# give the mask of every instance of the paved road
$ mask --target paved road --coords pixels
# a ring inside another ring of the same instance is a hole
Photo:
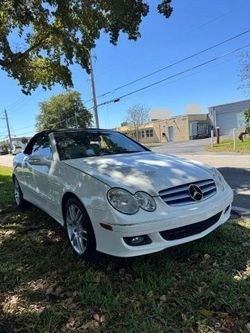
[[[12,163],[13,157],[12,155],[0,155],[0,165],[11,167],[12,167]]]
[[[210,143],[210,138],[205,138],[207,139],[201,139],[182,142],[175,142],[169,143],[159,147],[151,148],[151,150],[156,151],[160,153],[167,154],[175,154],[173,155],[185,154],[189,153],[194,154],[203,154],[204,152],[205,147],[209,145]]]
[[[200,162],[208,164],[219,169],[234,191],[235,197],[233,205],[236,207],[237,211],[250,215],[250,155],[220,154],[207,153],[202,150],[202,146],[205,144],[205,140],[197,140],[186,143],[166,145],[166,146],[152,148],[152,150],[166,154],[170,153],[184,158],[196,160]],[[0,155],[0,165],[11,166],[13,157],[10,155]],[[194,145],[194,141],[198,144],[198,148]],[[201,145],[199,147],[199,141],[201,141]]]

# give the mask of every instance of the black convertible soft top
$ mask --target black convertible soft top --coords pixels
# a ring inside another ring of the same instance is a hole
[[[89,128],[65,128],[63,129],[52,129],[44,130],[35,134],[30,140],[27,145],[24,151],[24,154],[31,154],[33,145],[35,141],[36,141],[38,137],[43,136],[49,135],[51,133],[64,133],[81,132],[85,131],[86,132],[92,132],[96,133],[101,132],[117,132],[125,136],[128,136],[124,134],[114,130],[109,129]],[[132,141],[136,142],[136,143],[147,151],[150,151],[150,149],[148,148],[131,138],[128,138]]]

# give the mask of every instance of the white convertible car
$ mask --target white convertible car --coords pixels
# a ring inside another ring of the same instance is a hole
[[[70,244],[77,255],[85,257],[90,256],[97,250],[114,256],[127,257],[148,254],[173,246],[198,239],[208,234],[229,219],[233,197],[233,192],[220,173],[214,168],[168,155],[154,153],[126,136],[115,131],[95,129],[68,129],[64,130],[49,130],[36,134],[29,142],[24,152],[17,155],[14,160],[13,180],[16,204],[21,207],[30,202],[43,210],[65,227]]]

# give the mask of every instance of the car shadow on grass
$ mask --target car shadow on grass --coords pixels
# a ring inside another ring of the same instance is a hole
[[[63,229],[47,215],[38,209],[32,208],[23,212],[14,210],[0,214],[1,223],[0,234],[1,239],[0,248],[1,265],[0,270],[0,307],[0,332],[11,332],[18,329],[24,332],[39,332],[82,331],[85,326],[95,331],[122,332],[137,332],[144,331],[157,332],[165,330],[183,332],[199,332],[199,325],[216,328],[219,322],[223,329],[239,333],[246,323],[246,311],[249,300],[246,277],[249,254],[248,238],[249,230],[243,222],[231,221],[203,239],[165,250],[159,253],[136,258],[122,259],[100,254],[90,261],[78,260],[73,254],[67,243]],[[96,320],[96,313],[105,316],[104,322]]]

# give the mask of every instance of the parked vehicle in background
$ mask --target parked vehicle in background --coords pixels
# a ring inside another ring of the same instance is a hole
[[[4,147],[0,146],[0,155],[4,155],[8,154],[8,149]]]
[[[29,142],[23,153],[16,156],[13,162],[13,174],[14,190],[17,206],[22,207],[28,201],[44,210],[65,228],[70,245],[77,255],[86,257],[91,255],[97,250],[114,256],[127,257],[152,253],[173,246],[198,239],[208,234],[229,219],[233,197],[233,192],[220,173],[214,168],[168,155],[161,155],[153,152],[124,135],[115,131],[95,129],[68,129],[44,131],[35,135]]]
[[[11,150],[12,155],[16,155],[23,152],[23,148],[20,146],[13,146],[12,151]]]

